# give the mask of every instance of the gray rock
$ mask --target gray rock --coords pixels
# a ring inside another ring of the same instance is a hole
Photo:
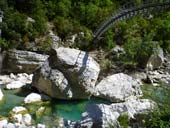
[[[58,68],[65,76],[71,85],[72,86],[72,90],[77,90],[77,95],[81,97],[79,98],[86,98],[90,95],[95,91],[95,84],[97,80],[100,69],[99,64],[91,57],[90,57],[88,53],[79,50],[67,48],[60,48],[52,51],[52,53],[50,57],[50,63],[52,68]],[[76,89],[80,89],[78,90]]]
[[[169,72],[166,71],[166,70],[162,72],[163,71],[157,70],[153,70],[155,71],[148,71],[147,76],[148,74],[148,78],[153,85],[159,85],[160,81],[164,83],[169,84],[170,82],[170,76]]]
[[[29,95],[25,97],[24,102],[26,104],[37,102],[42,101],[41,95],[36,93],[33,93],[29,94]]]
[[[20,82],[22,81],[12,81],[12,82],[6,85],[6,89],[10,90],[11,89],[17,89],[22,87],[27,84]]]
[[[33,80],[33,86],[34,86],[39,89],[38,90],[42,91],[51,96],[55,98],[62,99],[85,99],[87,98],[95,92],[95,84],[97,80],[100,69],[99,64],[94,61],[92,57],[91,57],[86,53],[82,51],[74,49],[66,48],[59,48],[54,50],[53,50],[48,63],[48,61],[40,68],[35,72]]]
[[[79,127],[88,128],[105,128],[112,127],[117,125],[117,118],[119,117],[119,113],[115,111],[113,111],[110,109],[110,105],[102,104],[88,104],[85,109],[85,112],[83,112],[81,120],[79,123]]]
[[[127,114],[130,118],[134,118],[134,115],[139,114],[146,113],[154,109],[156,105],[155,104],[154,102],[146,99],[141,99],[143,100],[135,100],[129,101],[122,103],[116,103],[108,105],[104,104],[89,104],[85,107],[85,111],[82,115],[80,122],[79,122],[74,126],[77,127],[94,128],[103,128],[114,127],[114,128],[118,127],[117,118],[122,114]]]
[[[9,50],[6,54],[4,58],[2,67],[2,72],[13,73],[33,73],[34,70],[39,66],[44,63],[44,62],[48,57],[48,55],[37,54],[37,53],[25,51],[17,50]]]
[[[111,110],[114,111],[118,112],[120,114],[127,114],[129,117],[134,118],[134,115],[143,114],[141,113],[146,113],[152,110],[156,107],[156,103],[150,100],[146,99],[139,99],[137,100],[133,100],[127,101],[123,103],[119,103],[113,104],[111,106]]]
[[[0,120],[0,128],[4,128],[8,123],[7,119],[4,119]]]
[[[8,123],[5,128],[15,128],[15,125],[12,123]]]
[[[28,110],[24,107],[20,106],[17,106],[13,108],[12,111],[12,112],[16,114],[19,113],[24,112],[22,111],[26,111]]]
[[[129,73],[130,76],[135,79],[140,81],[140,82],[148,80],[147,79],[147,74],[143,72],[140,72],[137,71]]]
[[[153,70],[158,68],[163,64],[164,60],[164,56],[163,49],[159,47],[157,47],[154,51],[154,52],[149,59],[147,63],[146,68],[149,70]]]
[[[73,95],[73,93],[71,87],[68,83],[67,79],[64,76],[60,71],[56,69],[52,69],[50,66],[48,61],[47,61],[37,70],[36,70],[34,75],[33,78],[32,86],[36,87],[39,91],[43,92],[50,96],[54,98],[61,99],[69,99],[74,98]]]
[[[49,35],[52,41],[52,46],[55,50],[56,49],[58,48],[61,41],[61,40],[58,36],[53,33],[54,32],[50,30],[49,33]]]
[[[136,97],[141,96],[142,94],[140,87],[140,85],[138,81],[132,78],[132,77],[122,73],[118,73],[120,74],[115,74],[111,76],[109,76],[105,78],[97,85],[96,84],[96,89],[97,93],[95,95],[98,97],[110,100],[112,102],[121,102],[126,100],[131,97],[135,96]]]
[[[23,117],[22,122],[23,120],[23,123],[27,126],[31,125],[32,121],[31,123],[32,119],[32,118],[30,114],[24,114]]]

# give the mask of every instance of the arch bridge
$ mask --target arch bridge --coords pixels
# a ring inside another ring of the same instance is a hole
[[[101,24],[97,30],[93,33],[93,40],[94,40],[98,39],[97,40],[101,39],[101,35],[105,32],[115,23],[125,20],[129,19],[134,16],[140,15],[141,14],[145,14],[149,13],[153,11],[160,12],[158,11],[162,9],[165,10],[170,8],[170,0],[162,0],[162,2],[157,2],[153,3],[149,2],[146,2],[146,0],[144,0],[143,4],[139,5],[140,6],[136,6],[132,3],[129,3],[124,5],[124,9],[121,10],[114,15],[113,15]]]

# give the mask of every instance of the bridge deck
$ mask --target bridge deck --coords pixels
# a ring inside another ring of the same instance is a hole
[[[126,20],[132,17],[137,15],[149,13],[154,10],[166,9],[170,8],[170,0],[165,0],[161,3],[151,3],[143,4],[139,6],[134,7],[127,9],[119,11],[117,14],[112,16],[101,24],[98,29],[94,32],[93,37],[95,39],[100,39],[100,36],[112,26],[112,24],[116,23],[123,20]]]

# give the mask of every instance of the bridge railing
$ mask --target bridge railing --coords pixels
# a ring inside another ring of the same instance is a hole
[[[139,6],[134,6],[130,8],[120,10],[116,15],[113,15],[101,24],[99,28],[94,32],[93,37],[95,39],[99,39],[102,34],[109,28],[113,25],[112,24],[117,22],[131,18],[133,16],[135,16],[141,14],[145,14],[154,10],[155,9],[165,9],[170,8],[170,0],[163,0],[162,2],[152,3],[147,3],[145,2]]]

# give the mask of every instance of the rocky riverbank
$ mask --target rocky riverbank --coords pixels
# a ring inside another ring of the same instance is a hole
[[[135,71],[126,73],[120,72],[106,77],[99,81],[98,80],[100,69],[99,64],[86,52],[75,49],[65,48],[62,47],[52,50],[50,56],[46,59],[40,59],[42,63],[35,63],[33,61],[40,62],[34,53],[24,54],[24,57],[16,57],[20,55],[17,51],[15,57],[15,62],[24,62],[23,68],[26,65],[30,70],[32,65],[36,69],[33,74],[19,73],[0,76],[0,82],[1,86],[0,95],[1,105],[6,100],[5,97],[4,89],[9,90],[25,89],[21,94],[25,94],[20,104],[13,106],[6,116],[0,116],[0,127],[10,128],[17,127],[26,127],[31,128],[36,127],[40,128],[51,127],[46,124],[47,123],[41,124],[35,121],[49,112],[47,105],[50,106],[53,99],[54,98],[58,100],[67,100],[71,101],[85,99],[90,101],[90,98],[97,97],[108,101],[108,103],[87,103],[82,109],[82,114],[79,120],[74,120],[66,119],[63,117],[57,116],[55,126],[60,127],[76,127],[74,128],[86,127],[90,128],[95,127],[120,127],[118,119],[122,114],[126,114],[130,118],[136,118],[135,115],[139,115],[153,110],[157,106],[154,101],[146,99],[141,99],[142,95],[141,85],[146,82],[158,86],[160,81],[169,84],[169,58],[167,57],[160,61],[156,64],[154,63],[158,57],[151,56],[146,67],[150,66],[144,71]],[[38,108],[33,110],[26,106],[39,104]],[[35,59],[31,59],[25,55],[34,55]],[[6,58],[5,61],[9,61]],[[36,68],[33,64],[36,64]],[[22,70],[18,71],[22,73]],[[17,59],[21,60],[17,61]]]

